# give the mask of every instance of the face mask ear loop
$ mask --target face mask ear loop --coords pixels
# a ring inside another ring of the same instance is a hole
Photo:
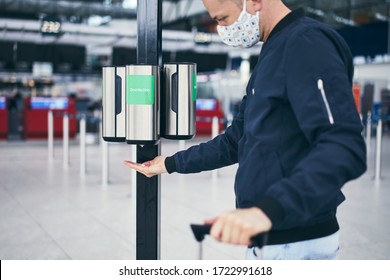
[[[246,8],[246,0],[244,0],[243,6],[243,10],[242,10],[238,19],[239,21],[241,19],[243,15],[247,13]]]
[[[246,1],[248,0],[244,0],[242,13],[248,13],[246,9]],[[258,12],[257,10],[256,15],[259,20],[259,11]]]

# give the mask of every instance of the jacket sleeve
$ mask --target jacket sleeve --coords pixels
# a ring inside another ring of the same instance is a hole
[[[366,154],[364,141],[361,134],[362,126],[353,99],[351,82],[348,76],[348,67],[340,56],[328,34],[318,30],[310,30],[293,39],[287,46],[284,56],[284,64],[286,83],[286,91],[287,97],[301,129],[311,147],[309,152],[295,167],[289,176],[271,186],[257,206],[273,217],[275,213],[284,213],[276,216],[284,218],[273,222],[277,223],[300,224],[321,213],[331,205],[337,208],[337,198],[343,185],[348,181],[357,178],[366,171]],[[348,54],[350,50],[344,49]]]
[[[178,152],[171,157],[167,157],[165,161],[166,168],[169,173],[175,172],[182,173],[196,173],[204,171],[211,170],[234,164],[238,162],[237,156],[238,152],[238,141],[241,139],[243,132],[244,114],[246,102],[246,96],[243,97],[239,112],[233,121],[231,126],[228,127],[224,133],[205,143],[193,146],[186,150]]]

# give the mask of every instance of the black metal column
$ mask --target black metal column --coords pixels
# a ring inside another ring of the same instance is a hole
[[[387,0],[388,12],[387,17],[388,15],[388,55],[390,55],[390,0]]]
[[[137,182],[136,199],[137,203],[136,226],[136,260],[155,260],[160,259],[160,176],[156,176],[148,178],[137,172]],[[137,64],[157,65],[162,66],[162,25],[161,21],[162,9],[162,0],[138,0],[137,13],[138,36],[137,39]],[[153,159],[161,153],[160,144],[156,145],[137,146],[137,162],[140,163]]]

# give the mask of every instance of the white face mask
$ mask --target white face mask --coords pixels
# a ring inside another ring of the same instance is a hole
[[[237,21],[232,24],[228,26],[222,26],[218,25],[217,30],[223,42],[229,46],[245,48],[249,48],[253,46],[260,41],[259,20],[259,14],[257,11],[256,15],[252,15],[246,11],[246,0],[244,0],[243,9]]]

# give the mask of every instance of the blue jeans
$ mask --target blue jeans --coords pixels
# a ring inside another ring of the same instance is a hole
[[[264,246],[262,250],[255,248],[247,248],[246,259],[251,260],[257,259],[272,260],[336,260],[338,255],[339,247],[339,232],[335,233],[325,237],[304,241],[285,244]]]

